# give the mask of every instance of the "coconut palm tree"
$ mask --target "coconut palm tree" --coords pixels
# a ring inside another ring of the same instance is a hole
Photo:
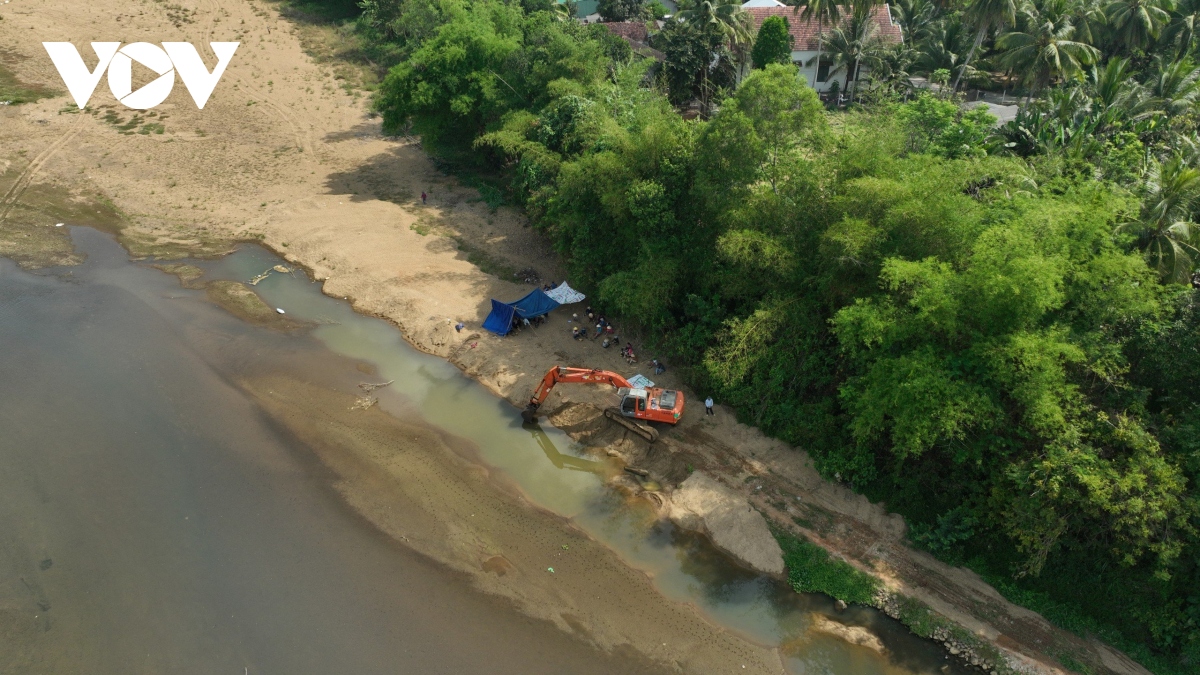
[[[1076,40],[1094,45],[1100,45],[1105,36],[1105,31],[1109,25],[1105,5],[1106,0],[1074,0],[1071,12],[1072,22],[1076,29]]]
[[[1164,162],[1152,162],[1143,188],[1143,203],[1138,219],[1121,225],[1118,229],[1134,233],[1138,247],[1144,252],[1148,263],[1157,269],[1164,280],[1179,283],[1188,283],[1200,253],[1196,245],[1196,225],[1192,216],[1200,200],[1200,170],[1190,166],[1176,155]]]
[[[1103,133],[1109,133],[1156,115],[1157,106],[1144,87],[1133,78],[1134,70],[1129,59],[1113,58],[1103,65],[1095,64],[1087,72],[1086,87],[1091,99],[1098,130]]]
[[[872,16],[872,8],[876,5],[870,0],[862,0],[851,5],[850,17],[823,38],[822,45],[833,63],[828,73],[831,78],[841,72],[846,72],[846,86],[850,87],[853,82],[850,100],[854,100],[858,85],[861,65],[863,60],[875,57],[883,45],[877,34],[878,27]],[[818,57],[809,60],[806,65],[811,65]]]
[[[1169,0],[1115,0],[1106,7],[1105,12],[1117,43],[1129,50],[1144,49],[1153,44],[1159,35],[1160,28],[1169,21],[1170,16],[1167,10]]]
[[[1166,61],[1160,56],[1155,56],[1153,74],[1145,83],[1156,107],[1169,116],[1181,115],[1191,110],[1200,97],[1200,70],[1190,58],[1185,57],[1177,61]]]
[[[552,8],[552,12],[557,19],[561,21],[565,21],[573,19],[577,13],[578,7],[576,0],[567,0],[562,2],[555,2]]]
[[[974,0],[967,8],[964,14],[965,18],[976,28],[975,38],[969,51],[958,71],[953,84],[953,90],[957,91],[962,79],[989,30],[1000,30],[1005,26],[1015,24],[1017,9],[1017,0]]]
[[[920,54],[916,63],[916,72],[932,73],[940,69],[944,69],[952,73],[958,72],[971,43],[971,37],[966,27],[958,16],[948,16],[934,26],[929,32],[928,36],[920,45]]]
[[[735,48],[753,41],[753,29],[749,14],[743,10],[738,0],[696,0],[690,8],[677,12],[676,18],[702,28],[715,29],[727,39]]]
[[[697,0],[686,9],[680,11],[675,15],[677,19],[697,29],[699,35],[710,35],[715,34],[731,46],[735,61],[740,64],[744,59],[748,46],[753,42],[753,26],[749,15],[736,0]],[[702,113],[706,118],[711,109],[712,95],[709,84],[709,72],[720,63],[719,49],[710,54],[711,60],[702,70],[701,103]]]
[[[913,66],[919,56],[919,52],[906,44],[901,43],[889,46],[883,46],[864,55],[864,63],[870,70],[873,80],[882,84],[882,91],[891,94],[908,94],[912,88],[911,81]]]
[[[931,0],[895,0],[891,8],[892,16],[901,27],[905,42],[911,45],[919,44],[928,38],[936,29],[941,12],[938,6]]]
[[[1018,18],[1018,29],[1004,34],[997,41],[997,47],[1003,52],[998,62],[1020,74],[1029,87],[1029,97],[1058,78],[1068,78],[1081,72],[1083,67],[1098,60],[1099,52],[1095,47],[1073,39],[1076,31],[1070,12],[1072,8],[1067,0],[1041,0],[1024,4]]]
[[[816,20],[818,41],[817,55],[815,61],[818,65],[813,77],[812,87],[816,89],[816,83],[820,68],[824,35],[823,26],[827,23],[832,26],[836,26],[841,20],[841,8],[836,0],[800,0],[793,10],[801,19],[807,21]]]
[[[1161,33],[1161,43],[1174,44],[1177,56],[1182,56],[1190,51],[1197,29],[1200,25],[1200,0],[1180,0],[1172,10],[1170,20]]]

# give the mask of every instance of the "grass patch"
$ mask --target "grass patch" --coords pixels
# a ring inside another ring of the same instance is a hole
[[[789,585],[798,592],[816,592],[825,594],[848,603],[867,605],[872,605],[879,587],[879,581],[845,562],[832,558],[826,550],[810,542],[777,529],[774,534],[781,547],[787,570]]]
[[[54,96],[58,93],[45,87],[25,83],[18,79],[13,72],[0,63],[0,104],[11,105],[16,105],[35,102],[41,99]]]
[[[516,270],[491,256],[486,252],[472,245],[461,237],[453,236],[459,250],[466,254],[467,261],[474,265],[485,273],[506,280],[512,280]]]
[[[978,638],[969,631],[937,614],[921,601],[901,595],[889,597],[888,604],[896,610],[896,618],[918,636],[929,639],[940,640],[949,639],[968,648],[978,656],[991,664],[993,670],[1006,675],[1016,673],[1008,665],[1000,651],[990,644]]]
[[[144,120],[141,113],[134,113],[128,120],[121,116],[115,109],[106,106],[106,110],[102,118],[103,121],[114,127],[123,135],[132,135],[137,132],[137,128],[143,124]],[[152,126],[161,127],[160,123]],[[150,133],[148,130],[140,133]]]
[[[898,620],[905,624],[914,634],[924,638],[933,638],[939,628],[955,633],[957,627],[934,612],[922,602],[903,596],[897,596],[896,601],[899,611]]]
[[[370,59],[365,53],[363,44],[355,29],[355,20],[361,11],[355,0],[282,0],[275,4],[281,15],[294,24],[303,50],[316,62],[332,69],[334,78],[345,92],[354,96],[358,90],[373,91],[378,85],[386,71]]]
[[[223,280],[217,280],[205,285],[206,294],[210,300],[244,321],[257,325],[280,330],[292,330],[305,325],[279,314],[262,300],[252,289],[239,282]]]
[[[156,3],[161,6],[166,15],[167,19],[177,28],[181,28],[184,24],[191,24],[195,23],[195,18],[196,10],[184,7],[177,4],[167,2],[164,0],[155,0]]]

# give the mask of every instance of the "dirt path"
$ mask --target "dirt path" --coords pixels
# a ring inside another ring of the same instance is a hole
[[[311,271],[330,295],[350,299],[358,310],[391,319],[418,348],[448,358],[499,395],[517,404],[549,366],[562,363],[634,372],[613,350],[570,338],[569,312],[558,311],[547,326],[501,339],[478,330],[491,298],[516,299],[531,286],[509,282],[513,271],[533,267],[546,279],[561,280],[562,268],[549,246],[510,208],[491,212],[474,191],[437,172],[414,140],[385,139],[363,96],[340,87],[332,68],[306,57],[294,27],[280,19],[273,4],[254,0],[114,0],[100,4],[75,0],[14,0],[0,7],[0,58],[26,82],[62,87],[40,41],[192,41],[212,63],[207,41],[241,41],[228,71],[204,110],[198,110],[179,83],[165,104],[143,114],[120,107],[101,80],[87,111],[71,112],[67,96],[0,110],[0,253],[34,265],[39,261],[21,252],[36,244],[54,253],[40,262],[68,262],[73,254],[53,219],[114,229],[122,222],[121,240],[135,255],[219,252],[235,240],[257,240]],[[606,392],[559,388],[546,408],[561,411],[556,421],[584,441],[649,467],[662,489],[649,491],[630,476],[624,487],[669,509],[670,494],[691,465],[714,476],[755,507],[886,580],[891,590],[915,598],[1009,655],[1012,664],[1031,672],[1059,672],[1057,655],[1068,654],[1099,672],[1145,673],[1120,653],[1055,629],[1036,615],[1008,603],[974,575],[904,546],[904,522],[849,490],[821,480],[805,455],[740,424],[720,406],[714,418],[692,413],[661,442],[670,452],[648,457],[645,448],[596,423],[595,412],[606,403]],[[460,319],[468,325],[461,334],[452,329]],[[677,386],[670,374],[658,379]]]

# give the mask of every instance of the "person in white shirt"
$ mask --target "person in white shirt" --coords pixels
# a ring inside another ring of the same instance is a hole
[[[713,410],[714,402],[710,395],[705,400],[706,415],[715,415],[714,408]]]

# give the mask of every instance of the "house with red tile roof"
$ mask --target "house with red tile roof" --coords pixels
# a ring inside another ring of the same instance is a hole
[[[648,29],[645,22],[628,21],[624,22],[600,22],[600,25],[605,27],[613,34],[624,39],[632,45],[636,47],[645,45],[648,38]]]
[[[823,58],[820,64],[807,65],[818,54],[818,22],[802,19],[793,7],[782,6],[765,7],[749,5],[743,8],[751,17],[755,34],[769,16],[781,16],[787,19],[793,42],[792,62],[797,64],[808,83],[820,92],[826,91],[836,78],[843,92],[847,86],[850,74],[844,70],[831,79],[828,74],[830,62]],[[881,4],[871,10],[871,20],[875,23],[876,35],[886,43],[895,44],[901,43],[903,38],[900,25],[892,18],[889,5]],[[827,35],[831,26],[825,25],[821,28]],[[865,76],[865,68],[860,77]]]

